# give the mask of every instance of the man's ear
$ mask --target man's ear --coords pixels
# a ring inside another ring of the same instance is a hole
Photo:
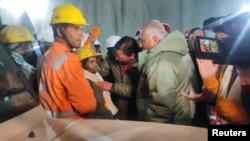
[[[158,44],[160,42],[160,38],[159,37],[155,35],[155,36],[152,37],[154,44]]]
[[[62,37],[61,33],[59,29],[59,28],[56,29],[57,34],[61,39]]]

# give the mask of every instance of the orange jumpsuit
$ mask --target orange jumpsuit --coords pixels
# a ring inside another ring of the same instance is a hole
[[[214,107],[214,108],[220,116],[227,120],[229,123],[230,124],[250,124],[250,118],[242,106],[237,104],[234,102],[222,96],[218,93],[219,89],[220,86],[219,81],[216,76],[217,75],[213,75],[211,76],[206,78],[202,78],[203,80],[204,87],[209,91],[215,94],[218,94],[218,98],[215,106]]]
[[[66,47],[58,42],[54,42],[47,52],[44,55],[41,59],[41,63],[39,67],[38,76],[39,91],[39,95],[40,101],[43,106],[48,114],[52,117],[57,118],[71,118],[75,119],[80,118],[85,114],[90,113],[94,111],[96,107],[96,101],[93,90],[84,75],[79,58]]]

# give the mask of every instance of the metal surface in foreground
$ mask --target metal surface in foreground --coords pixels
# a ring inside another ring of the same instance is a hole
[[[41,106],[39,106],[21,115],[0,124],[1,138],[2,141],[27,141],[25,140],[34,141],[48,141],[52,140],[59,141],[82,141],[86,140],[91,141],[112,141],[110,140],[119,141],[153,141],[151,140],[160,141],[207,141],[207,129],[203,128],[170,124],[165,124],[149,122],[128,121],[120,120],[108,120],[86,119],[75,120],[61,119],[51,119],[46,116]]]

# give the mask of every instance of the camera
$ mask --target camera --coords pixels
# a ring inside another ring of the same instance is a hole
[[[231,36],[222,40],[221,41],[215,38],[197,36],[195,40],[195,49],[196,57],[201,59],[205,59],[212,60],[216,64],[227,64],[243,66],[250,66],[250,30],[247,31],[243,33],[245,34],[241,34],[238,36]]]
[[[215,38],[199,36],[197,36],[195,40],[195,48],[196,56],[197,58],[206,59],[214,59],[220,57],[222,55],[222,51],[223,51],[222,49],[219,45],[219,41]]]
[[[209,30],[207,29],[212,29],[214,33],[215,32],[221,32],[225,33],[229,35],[229,37],[221,40],[216,39],[215,37],[211,38],[207,37],[197,37],[195,40],[195,50],[197,58],[214,60],[213,61],[214,63],[219,64],[227,64],[245,66],[250,66],[250,28],[249,24],[250,18],[250,12],[249,11],[245,12],[241,12],[227,15],[228,16],[217,17],[213,17],[205,20],[203,24],[204,29]]]

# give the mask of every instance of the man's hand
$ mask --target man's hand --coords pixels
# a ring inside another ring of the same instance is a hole
[[[197,60],[196,58],[200,74],[202,78],[211,77],[209,76],[216,75],[216,73],[218,70],[219,66],[218,64],[214,64],[212,60],[200,59],[197,58]]]
[[[229,35],[225,33],[221,32],[217,32],[216,34],[216,37],[218,40],[222,40],[229,37]]]
[[[189,29],[185,29],[183,32],[183,34],[185,38],[188,37],[189,33],[191,30],[192,29],[187,28]]]
[[[191,100],[198,102],[201,101],[208,101],[213,98],[214,94],[211,93],[204,89],[202,93],[196,94],[189,94],[182,92],[182,96],[183,96],[188,99]]]
[[[103,91],[110,91],[113,85],[114,84],[106,81],[99,81],[95,83],[97,84],[96,85],[100,87]]]

